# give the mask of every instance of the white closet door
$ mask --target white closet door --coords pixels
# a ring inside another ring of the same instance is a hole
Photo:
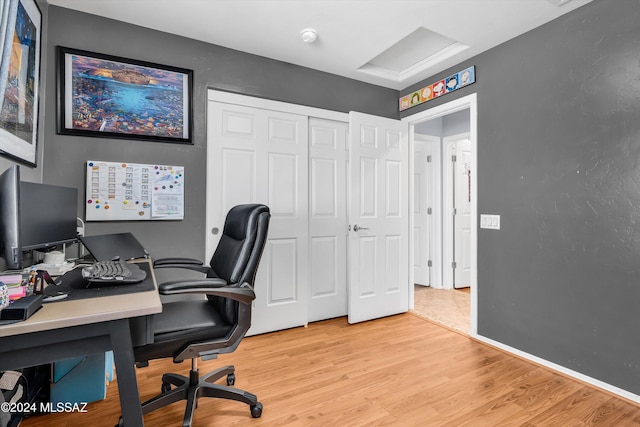
[[[348,123],[315,118],[309,118],[310,154],[309,165],[310,223],[310,269],[309,322],[347,315],[347,244],[348,228],[346,184],[348,154],[347,149]]]
[[[248,334],[254,334],[304,325],[308,317],[308,216],[308,118],[304,116],[261,109],[209,101],[208,118],[207,183],[207,256],[209,260],[218,243],[226,214],[231,207],[244,203],[264,203],[270,207],[271,217],[267,244],[257,274],[255,290],[257,297],[254,303],[252,326]],[[213,228],[217,228],[221,231],[214,235]]]
[[[348,318],[349,324],[408,311],[408,248],[408,128],[407,124],[396,120],[350,112],[350,183],[349,222],[352,228],[349,241],[350,271]]]

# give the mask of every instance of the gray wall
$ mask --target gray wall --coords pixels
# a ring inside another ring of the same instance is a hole
[[[48,30],[46,34],[46,47],[49,59],[49,66],[46,72],[43,178],[44,182],[78,187],[84,195],[85,160],[126,161],[135,163],[172,164],[185,166],[185,219],[181,221],[109,222],[87,224],[87,234],[98,234],[131,230],[156,258],[173,255],[204,257],[205,235],[206,101],[207,88],[212,88],[343,112],[355,110],[378,115],[397,118],[398,91],[384,88],[289,64],[268,59],[188,39],[50,5],[48,9]],[[55,49],[57,45],[163,64],[172,65],[194,70],[194,144],[190,145],[56,135],[56,78]]]
[[[597,0],[569,14],[401,92],[405,94],[470,65],[477,65],[477,83],[449,95],[403,112],[402,117],[477,91],[478,105],[478,212],[501,214],[501,230],[478,230],[478,331],[482,335],[640,395],[640,306],[640,72],[639,65],[640,27],[640,1]]]

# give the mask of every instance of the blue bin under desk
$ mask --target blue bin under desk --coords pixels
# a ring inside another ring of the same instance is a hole
[[[50,390],[50,399],[53,404],[62,403],[88,403],[104,399],[106,395],[106,385],[114,378],[113,361],[113,352],[108,352],[55,362],[53,366],[52,384]]]

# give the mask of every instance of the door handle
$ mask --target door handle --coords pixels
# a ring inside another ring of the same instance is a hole
[[[356,224],[353,229],[354,229],[354,231],[358,232],[360,230],[369,230],[369,228],[363,227],[361,227]]]

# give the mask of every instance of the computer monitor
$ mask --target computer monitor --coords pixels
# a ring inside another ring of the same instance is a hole
[[[22,251],[20,239],[20,170],[18,165],[14,165],[0,175],[0,237],[2,245],[2,255],[5,260],[8,269],[18,269],[22,268]]]
[[[43,251],[51,250],[65,243],[77,240],[77,204],[78,192],[76,188],[45,184],[26,182],[20,182],[20,235],[21,247],[23,251],[35,249]]]
[[[2,254],[9,269],[23,269],[22,255],[24,251],[35,249],[46,251],[77,239],[77,201],[78,193],[76,188],[36,183],[20,182],[20,170],[18,165],[14,165],[0,175],[0,237],[3,249]]]

